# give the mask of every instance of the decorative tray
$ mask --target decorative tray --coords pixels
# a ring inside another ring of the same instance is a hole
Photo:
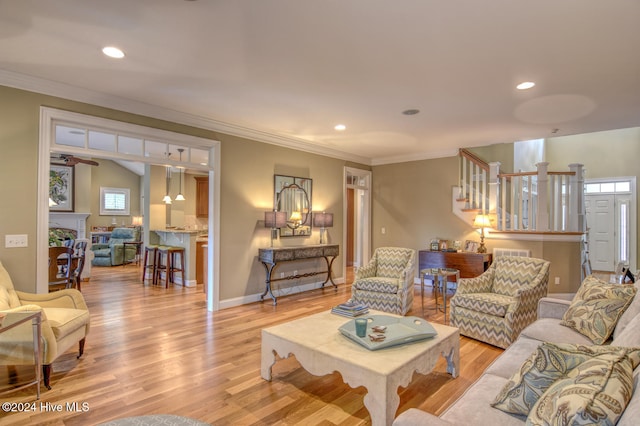
[[[372,315],[367,317],[368,321],[366,337],[358,337],[355,328],[355,320],[351,320],[340,327],[339,330],[343,335],[370,350],[376,350],[410,343],[426,339],[432,338],[438,334],[432,325],[422,318],[413,316],[407,317],[394,317],[383,315]]]

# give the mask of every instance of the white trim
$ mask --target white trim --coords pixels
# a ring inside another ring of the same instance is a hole
[[[563,234],[561,233],[545,234],[522,232],[511,232],[489,231],[489,233],[485,235],[485,240],[516,240],[527,241],[550,242],[580,242],[583,234]]]
[[[209,170],[210,198],[214,202],[209,204],[209,226],[208,243],[216,249],[209,252],[208,261],[209,270],[207,310],[216,310],[219,306],[219,299],[220,231],[220,205],[220,142],[179,133],[156,129],[103,118],[46,107],[40,107],[40,131],[38,167],[37,240],[36,254],[37,268],[36,272],[38,293],[48,293],[48,212],[48,189],[51,142],[55,138],[54,128],[57,121],[67,122],[89,123],[93,126],[112,131],[130,132],[142,135],[149,139],[155,139],[161,141],[174,141],[185,146],[210,149],[209,167],[205,168]],[[158,163],[157,159],[134,156],[135,161],[146,163]],[[71,152],[81,154],[92,150],[74,147],[68,147]],[[116,153],[104,152],[101,157],[110,158],[123,158]],[[148,217],[145,217],[145,225],[148,225]]]
[[[451,150],[445,150],[434,152],[413,154],[397,156],[386,157],[376,158],[372,158],[369,165],[375,166],[379,165],[394,164],[406,162],[425,160],[442,158],[455,157],[458,155],[458,149]]]
[[[273,294],[277,298],[309,291],[322,289],[322,282],[316,282],[292,287],[288,287],[285,289],[276,289],[272,290]],[[258,293],[249,295],[233,298],[220,301],[220,309],[225,309],[257,302],[260,302],[262,293]],[[334,281],[336,285],[343,284],[345,282],[344,278],[336,278]],[[273,301],[269,298],[264,298],[262,303],[267,304],[271,304]],[[326,283],[324,289],[330,290],[334,287],[330,283]]]
[[[365,210],[366,217],[363,224],[362,253],[362,263],[357,266],[362,266],[367,264],[371,256],[372,232],[371,234],[372,218],[372,171],[345,166],[343,170],[343,228],[342,245],[344,253],[343,271],[342,276],[346,278],[347,260],[347,238],[348,234],[347,223],[347,189],[350,188],[366,191],[365,202]],[[347,174],[367,179],[368,186],[363,186],[347,184]],[[354,241],[355,246],[358,241]]]
[[[637,259],[637,205],[637,180],[636,176],[622,176],[618,177],[584,179],[584,185],[595,183],[612,183],[630,181],[630,192],[611,192],[585,193],[585,199],[587,196],[606,195],[622,196],[625,194],[630,194],[631,198],[629,205],[631,212],[629,216],[630,221],[629,228],[629,264],[632,271],[637,269],[636,261]],[[616,244],[616,254],[618,249],[617,247],[618,243],[616,235],[614,239],[614,244]],[[613,207],[617,211],[617,206]],[[618,214],[615,210],[614,214]]]
[[[0,84],[5,86],[95,105],[187,125],[270,144],[306,152],[359,163],[369,165],[373,162],[369,158],[344,152],[330,148],[319,146],[298,138],[277,134],[263,130],[253,129],[236,124],[228,123],[208,118],[169,109],[74,86],[38,78],[0,69]]]

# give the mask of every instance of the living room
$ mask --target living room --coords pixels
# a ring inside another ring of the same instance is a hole
[[[45,242],[36,225],[43,200],[38,198],[38,159],[40,155],[40,107],[45,106],[194,136],[220,142],[221,148],[219,194],[219,256],[216,267],[216,308],[233,309],[242,304],[253,303],[264,290],[264,270],[257,258],[258,248],[270,246],[270,230],[264,227],[264,212],[273,207],[273,176],[279,174],[313,179],[313,203],[334,214],[334,226],[327,231],[329,242],[342,244],[346,229],[344,213],[344,168],[349,167],[372,172],[371,248],[393,245],[416,249],[426,249],[431,239],[441,237],[462,241],[479,239],[476,229],[451,214],[451,190],[458,182],[458,146],[441,156],[378,164],[354,155],[329,156],[329,150],[299,149],[254,138],[224,132],[224,128],[214,128],[209,120],[186,119],[183,114],[139,103],[128,103],[119,98],[103,97],[67,84],[30,78],[14,71],[3,71],[0,76],[0,138],[3,148],[0,176],[5,183],[0,190],[4,200],[12,200],[3,204],[0,231],[3,235],[24,234],[28,236],[28,246],[23,248],[0,247],[0,259],[9,272],[18,291],[38,293],[38,248]],[[640,153],[640,130],[637,123],[620,129],[568,135],[545,135],[545,158],[552,170],[565,170],[569,163],[584,163],[588,179],[638,175],[637,159]],[[489,235],[486,240],[489,251],[495,248],[522,248],[530,250],[533,256],[551,260],[550,276],[559,278],[559,286],[550,282],[549,293],[574,293],[581,283],[579,252],[573,245],[547,241],[496,240]],[[483,146],[470,146],[487,161],[500,161],[507,165],[513,156],[513,143],[487,138]],[[311,236],[279,239],[276,245],[308,245],[317,243],[320,233],[315,229]],[[339,256],[334,263],[334,278],[341,288],[348,280],[345,256]],[[286,289],[314,282],[309,279],[282,286]],[[296,266],[283,264],[282,273],[293,273]],[[265,304],[259,307],[276,315],[280,311]],[[271,320],[266,316],[261,318],[267,325]],[[636,220],[639,213],[633,205]],[[339,293],[344,300],[349,294]]]

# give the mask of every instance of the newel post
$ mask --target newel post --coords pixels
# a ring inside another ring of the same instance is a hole
[[[586,213],[585,209],[584,186],[584,164],[574,163],[569,165],[569,170],[574,173],[570,176],[569,183],[570,198],[569,201],[569,231],[586,232],[586,224],[585,217]]]
[[[499,180],[498,176],[500,171],[501,162],[490,162],[489,165],[489,175],[488,184],[489,198],[488,196],[489,204],[488,213],[491,218],[495,220],[495,228],[500,229],[501,220],[497,216],[499,201]]]
[[[541,162],[536,164],[537,170],[537,199],[536,222],[536,231],[549,231],[549,196],[548,187],[549,187],[548,168],[549,162]],[[529,202],[532,203],[533,194],[529,194]]]

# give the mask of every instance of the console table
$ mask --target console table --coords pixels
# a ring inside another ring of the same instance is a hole
[[[325,245],[314,245],[290,247],[264,248],[259,249],[259,258],[266,270],[266,288],[264,292],[261,296],[261,302],[267,294],[273,299],[273,304],[276,305],[277,301],[272,292],[271,283],[276,281],[297,279],[326,273],[327,277],[322,284],[322,288],[329,280],[335,289],[337,286],[334,282],[331,275],[332,271],[332,263],[339,253],[339,245],[335,244],[329,244]],[[292,261],[313,259],[315,258],[324,258],[327,266],[327,270],[300,274],[296,274],[280,278],[272,278],[274,270],[279,263]]]
[[[430,268],[448,268],[460,270],[459,278],[472,278],[482,274],[490,265],[492,261],[492,254],[486,253],[458,252],[451,252],[424,250],[419,250],[419,270]],[[455,280],[455,277],[449,277],[449,280]]]

